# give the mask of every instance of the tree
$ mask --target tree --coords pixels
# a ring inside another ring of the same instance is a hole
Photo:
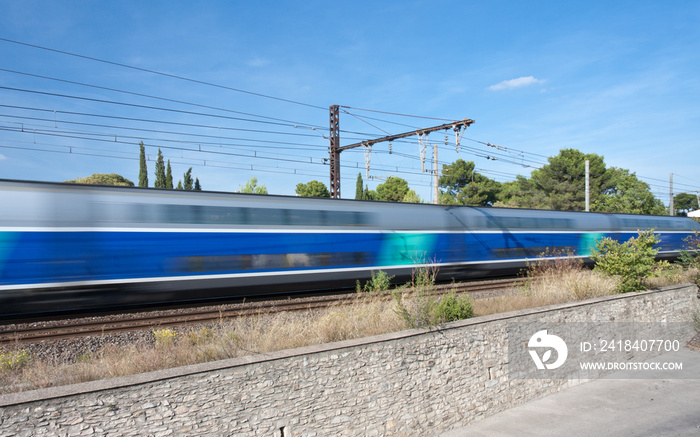
[[[173,189],[173,180],[172,171],[171,167],[170,160],[167,161],[166,176],[166,188],[171,189]]]
[[[598,200],[592,203],[591,210],[599,212],[639,214],[664,215],[668,212],[660,200],[653,195],[648,184],[638,179],[634,173],[630,173],[629,170],[616,168],[614,167],[608,170],[610,177],[610,186]]]
[[[356,183],[356,187],[355,198],[357,200],[363,200],[364,198],[363,183],[363,179],[361,173],[359,171]]]
[[[687,193],[680,193],[674,197],[674,207],[676,211],[676,215],[686,214],[691,211],[699,209],[698,202],[698,198],[696,195]]]
[[[453,164],[443,164],[441,175],[438,181],[439,187],[444,189],[444,192],[454,197],[456,197],[459,192],[473,180],[475,164],[471,161],[467,162],[462,159],[458,159]]]
[[[191,167],[184,173],[183,178],[184,183],[183,181],[184,190],[192,190],[194,181],[193,180],[191,173],[192,173],[192,167]]]
[[[192,166],[183,174],[183,180],[178,180],[177,190],[198,191],[202,191],[201,185],[198,178],[193,180],[192,173]],[[184,184],[182,183],[184,179]]]
[[[142,140],[139,144],[140,148],[140,155],[139,159],[140,163],[139,174],[139,187],[148,187],[148,182],[147,167],[145,153],[145,148]]]
[[[546,202],[546,194],[536,189],[533,182],[521,175],[517,175],[515,181],[506,182],[502,184],[498,199],[493,206],[535,209],[543,209]]]
[[[449,165],[443,165],[442,174],[438,182],[439,186],[443,189],[440,198],[440,203],[449,204],[456,204],[478,206],[489,206],[494,204],[497,200],[502,187],[500,183],[474,171],[475,167],[474,162],[460,159]]]
[[[610,189],[610,173],[606,171],[606,167],[603,161],[603,157],[595,154],[585,154],[575,149],[562,149],[557,156],[548,158],[549,163],[541,168],[533,171],[531,177],[534,188],[542,192],[546,195],[543,209],[581,211],[585,209],[585,161],[588,160],[590,164],[590,201],[592,205],[601,199],[605,191]]]
[[[413,190],[409,190],[406,194],[402,200],[402,202],[407,203],[422,203],[422,201],[417,193]]]
[[[369,190],[367,185],[365,185],[365,188],[363,192],[363,196],[362,199],[371,201],[374,200],[380,200],[379,196],[375,190]]]
[[[88,177],[72,179],[64,182],[66,183],[83,184],[104,185],[121,186],[130,187],[134,187],[134,183],[120,175],[114,173],[108,174],[100,174],[96,173]]]
[[[377,186],[376,192],[380,200],[395,202],[401,202],[409,191],[408,185],[407,181],[401,178],[392,176],[388,178],[386,182]]]
[[[492,206],[497,200],[497,196],[501,189],[501,184],[498,182],[477,173],[475,173],[475,180],[462,189],[457,196],[458,203],[463,205],[478,206]]]
[[[166,180],[166,176],[164,160],[161,150],[158,150],[158,155],[155,166],[155,177],[156,177],[154,185],[155,188],[166,188],[167,185]]]
[[[612,187],[610,183],[611,174],[607,170],[603,161],[603,157],[595,154],[585,154],[575,149],[562,149],[557,156],[548,158],[549,163],[538,169],[533,171],[530,178],[519,176],[514,183],[503,184],[502,191],[499,197],[499,204],[514,207],[558,210],[581,211],[585,209],[585,160],[590,162],[590,197],[591,205],[601,200],[604,193]]]
[[[316,180],[313,180],[308,183],[301,183],[297,184],[295,190],[296,194],[302,197],[330,198],[330,193],[328,189],[325,184]]]
[[[252,177],[247,181],[246,185],[241,188],[240,193],[259,194],[269,194],[265,186],[265,185],[258,186],[257,183],[258,181],[256,177]]]
[[[595,154],[586,154],[574,149],[563,149],[557,156],[548,158],[549,163],[541,168],[533,171],[530,179],[519,175],[515,181],[502,184],[496,205],[523,208],[580,211],[585,208],[585,160],[590,162],[590,211],[621,213],[654,214],[663,216],[666,212],[662,203],[654,197],[647,184],[637,179],[636,175],[628,170],[612,167],[607,169],[603,157]]]

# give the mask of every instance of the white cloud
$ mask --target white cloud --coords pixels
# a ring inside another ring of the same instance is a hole
[[[271,63],[269,59],[264,58],[256,56],[248,61],[246,64],[250,67],[255,68],[260,68],[268,66]]]
[[[490,90],[495,91],[505,90],[534,85],[534,84],[543,83],[546,81],[538,79],[532,76],[528,76],[526,77],[520,77],[515,79],[505,80],[489,87]]]
[[[5,155],[0,154],[0,161],[7,159],[7,157],[3,156]]]

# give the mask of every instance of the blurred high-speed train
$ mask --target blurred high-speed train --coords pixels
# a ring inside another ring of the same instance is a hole
[[[254,195],[29,182],[0,180],[0,316],[24,315],[60,311],[137,306],[144,304],[266,294],[353,285],[357,279],[364,280],[379,269],[398,278],[408,277],[415,268],[429,264],[438,267],[442,279],[474,277],[521,269],[547,251],[568,252],[586,258],[597,239],[608,236],[621,241],[638,235],[636,230],[654,228],[660,237],[660,256],[674,257],[684,245],[683,239],[700,229],[700,225],[685,218],[371,202]]]

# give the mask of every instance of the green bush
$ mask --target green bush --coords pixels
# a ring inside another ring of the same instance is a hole
[[[690,269],[694,268],[700,271],[700,233],[696,231],[695,235],[688,237],[684,240],[687,243],[686,250],[682,250],[679,256],[679,260],[683,267]],[[695,278],[696,285],[700,286],[700,273]]]
[[[432,312],[434,319],[437,323],[445,323],[469,318],[473,317],[473,308],[472,299],[464,295],[458,295],[453,291],[440,297]]]
[[[375,272],[374,271],[370,273],[372,276],[370,280],[365,283],[364,287],[362,287],[360,281],[356,281],[356,290],[359,294],[363,292],[373,294],[383,294],[387,292],[391,286],[391,282],[394,276],[388,276],[385,272],[381,271]]]
[[[395,291],[393,295],[396,305],[395,311],[405,322],[407,327],[412,328],[429,327],[444,323],[465,319],[473,316],[473,300],[465,295],[457,295],[454,291],[441,295],[436,295],[435,284],[436,271],[423,268],[415,273],[411,282],[401,289]]]
[[[596,242],[596,246],[591,252],[591,257],[595,263],[595,270],[611,275],[619,277],[620,282],[617,291],[621,293],[645,290],[645,279],[655,276],[655,257],[659,250],[653,247],[661,241],[654,233],[654,229],[646,231],[639,231],[638,238],[631,238],[624,243],[620,243],[610,238],[605,238]]]

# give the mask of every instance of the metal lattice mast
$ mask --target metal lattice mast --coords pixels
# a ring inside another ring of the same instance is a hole
[[[339,122],[339,105],[332,105],[330,108],[330,133],[329,137],[330,177],[330,197],[336,199],[340,197],[340,145]]]

